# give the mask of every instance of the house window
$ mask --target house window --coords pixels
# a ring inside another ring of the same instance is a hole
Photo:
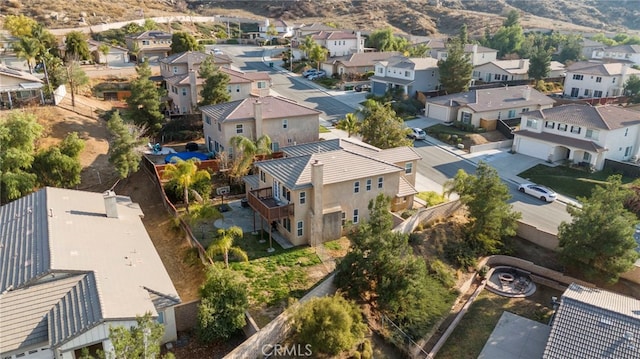
[[[585,137],[590,139],[597,140],[598,140],[599,132],[598,130],[588,129],[587,128]]]
[[[378,67],[378,73],[382,74],[384,70],[381,66],[379,69]]]
[[[581,131],[581,127],[577,126],[571,126],[571,133],[580,134]]]
[[[283,227],[289,232],[291,231],[291,220],[288,218],[283,218],[282,223]]]
[[[555,123],[551,121],[545,121],[545,128],[547,128],[554,129],[555,125]]]
[[[471,120],[472,114],[468,112],[462,112],[461,115],[461,122],[466,124],[470,124],[471,122]]]
[[[302,191],[304,192],[300,192],[299,197],[299,202],[302,206],[303,205],[306,203],[306,192]]]
[[[625,148],[625,152],[624,156],[627,157],[629,157],[631,154],[633,146],[629,146]]]
[[[142,45],[149,45],[150,44],[148,40],[142,40]]]
[[[158,312],[158,318],[156,319],[157,323],[162,324],[164,324],[164,312]]]
[[[185,96],[187,95],[187,90],[186,88],[182,88],[182,95]]]
[[[219,122],[217,123],[218,131],[221,132],[221,123]]]
[[[598,90],[594,91],[594,97],[599,98],[603,97],[602,96],[602,91]]]
[[[287,119],[283,119],[282,122],[282,128],[287,129],[288,127],[288,121]]]
[[[529,108],[523,108],[521,112],[524,113],[529,111]]]
[[[514,108],[513,110],[509,110],[508,113],[508,118],[510,119],[515,117],[516,115],[516,111]]]
[[[354,193],[359,193],[360,189],[360,183],[359,181],[355,181],[354,184]]]
[[[263,183],[266,183],[266,176],[264,171],[260,171],[260,178]]]
[[[616,77],[612,78],[612,83],[615,83],[616,82],[616,78],[614,78]]]
[[[533,128],[537,128],[537,120],[533,119],[527,119],[526,122],[526,127]]]
[[[237,124],[236,127],[236,133],[238,134],[242,134],[243,132],[243,124]]]
[[[593,91],[589,89],[585,89],[584,92],[584,96],[588,96],[590,97],[592,92]]]
[[[409,175],[412,174],[412,169],[413,163],[409,162],[405,164],[405,174]]]
[[[405,71],[405,77],[409,77],[410,76],[410,72],[409,71]]]
[[[211,120],[210,116],[206,115],[205,116],[205,122],[210,125],[211,124]]]
[[[568,126],[567,124],[558,124],[558,130],[561,131],[566,131]]]
[[[583,157],[583,161],[588,162],[592,161],[591,160],[591,154],[588,152],[584,152]]]
[[[239,94],[240,90],[240,85],[236,85],[236,92],[238,92]]]
[[[628,128],[626,129],[625,130],[624,136],[626,137],[628,134]]]
[[[342,212],[342,216],[341,218],[342,222],[342,226],[345,226],[346,224],[346,212]]]
[[[602,77],[596,77],[596,83],[601,83],[602,81]]]
[[[572,88],[571,91],[571,95],[569,96],[574,97],[578,97],[579,95],[579,88]]]
[[[583,80],[583,75],[579,74],[574,74],[573,76],[573,80]]]
[[[303,221],[298,221],[297,224],[297,236],[299,237],[303,235]]]
[[[358,209],[354,209],[353,212],[353,223],[356,224],[359,222],[359,211]]]
[[[382,189],[383,187],[383,177],[379,177],[378,180],[378,189]]]
[[[494,76],[494,80],[498,80],[499,81],[501,77],[501,75],[499,74],[495,74]]]
[[[178,72],[178,68],[177,66],[173,66],[172,70],[174,74],[177,74]]]
[[[372,187],[372,181],[371,179],[367,179],[366,182],[366,191],[370,191]]]
[[[257,87],[258,89],[262,89],[266,88],[266,85],[264,81],[261,81],[257,82]]]
[[[508,79],[508,75],[502,75],[502,81],[507,81]]]
[[[228,93],[231,93],[231,87],[229,84],[227,87]]]

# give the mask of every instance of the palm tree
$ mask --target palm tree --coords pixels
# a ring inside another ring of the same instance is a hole
[[[248,259],[247,253],[239,247],[233,247],[233,241],[243,238],[243,232],[241,228],[236,226],[233,226],[227,229],[219,229],[217,233],[218,235],[218,239],[209,245],[206,251],[208,256],[213,257],[218,254],[222,254],[224,258],[225,266],[227,269],[229,266],[229,256],[230,252],[236,258],[246,262]]]
[[[108,67],[108,55],[110,51],[110,46],[106,44],[102,43],[104,44],[100,44],[98,48],[99,52],[104,55],[105,63],[105,67]]]
[[[191,159],[187,161],[179,160],[174,164],[167,164],[163,173],[163,178],[172,181],[176,181],[179,188],[183,189],[184,201],[187,213],[189,213],[189,193],[191,192],[190,188],[193,184],[205,179],[210,179],[210,174],[205,170],[198,170],[197,162],[200,161],[196,159]]]
[[[37,39],[30,37],[21,37],[20,40],[13,44],[13,48],[17,56],[18,57],[26,60],[30,73],[33,73],[33,67],[35,63],[36,58],[44,51],[43,45]]]
[[[309,56],[311,60],[316,61],[317,66],[317,70],[320,70],[320,65],[322,61],[326,60],[328,54],[328,50],[322,46],[318,44],[316,44],[311,48]]]
[[[354,134],[358,132],[360,126],[360,122],[355,113],[349,113],[344,116],[346,117],[342,119],[337,123],[336,128],[342,130],[347,131],[349,139],[353,133]]]
[[[249,138],[239,135],[231,137],[230,142],[234,149],[234,157],[235,157],[233,165],[232,177],[236,178],[240,178],[248,173],[254,161],[256,156],[271,154],[271,144],[272,142],[269,136],[265,134],[260,137],[255,141],[253,141]]]
[[[307,35],[304,39],[302,43],[299,44],[298,48],[304,52],[305,57],[309,57],[309,52],[316,44],[315,42],[310,35]]]

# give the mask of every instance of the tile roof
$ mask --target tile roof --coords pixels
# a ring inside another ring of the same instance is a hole
[[[477,112],[523,107],[537,105],[552,105],[556,101],[528,86],[509,86],[487,89],[482,89],[442,96],[439,96],[427,99],[427,102],[437,104],[448,106],[466,106]],[[526,91],[530,91],[529,100],[525,99],[524,95]]]
[[[325,31],[324,30],[313,34],[310,34],[311,38],[315,40],[334,40],[353,39],[357,39],[357,35],[353,32],[349,31],[336,30]]]
[[[526,113],[527,116],[551,121],[577,125],[589,128],[612,130],[635,125],[640,123],[640,113],[617,106],[613,105],[596,106],[586,105],[570,104]]]
[[[398,192],[395,197],[402,197],[412,195],[419,193],[404,176],[400,176],[399,181],[399,185]]]
[[[203,113],[205,113],[219,121],[226,122],[240,120],[246,120],[255,119],[254,105],[258,100],[262,105],[262,115],[264,120],[297,117],[311,115],[319,115],[320,111],[306,107],[290,100],[281,97],[268,96],[259,98],[250,98],[222,104],[205,106],[200,108]]]
[[[397,52],[365,52],[361,53],[355,53],[350,55],[332,58],[324,62],[332,64],[339,63],[346,67],[352,67],[373,66],[377,62],[388,60],[390,57],[401,55],[401,53]]]
[[[421,58],[415,57],[410,58],[403,56],[394,56],[387,59],[385,66],[390,67],[410,69],[417,71],[432,68],[437,68],[437,64],[438,60],[434,58],[428,57]],[[384,61],[379,61],[382,63]]]
[[[382,150],[363,142],[354,139],[346,138],[339,138],[284,147],[280,149],[289,157],[308,155],[312,154],[339,150],[341,149],[386,162],[390,164],[394,164],[399,163],[416,160],[423,158],[417,153],[413,147],[404,146]]]
[[[503,70],[511,74],[527,74],[529,69],[530,63],[530,59],[521,59],[517,60],[498,60],[490,62],[490,63]],[[565,68],[564,64],[557,61],[550,61],[550,71],[559,71]]]
[[[94,322],[96,318],[113,319],[133,318],[137,315],[156,311],[152,294],[142,287],[152,288],[156,292],[179,301],[178,295],[140,219],[142,215],[140,208],[127,197],[116,196],[117,218],[107,218],[103,194],[48,187],[0,207],[0,292],[13,288],[0,296],[3,303],[21,293],[36,293],[43,290],[42,299],[51,305],[46,313],[49,321],[49,342],[60,342]],[[85,272],[85,277],[72,283],[62,282],[66,276]],[[54,290],[47,290],[48,286],[60,289],[62,295],[47,296]],[[15,307],[2,304],[2,310],[21,310]],[[51,281],[35,281],[45,276],[51,276]],[[21,328],[13,328],[17,333]],[[67,327],[55,327],[63,324]]]
[[[606,149],[592,141],[586,140],[545,132],[535,132],[524,130],[516,131],[515,130],[514,135],[516,135],[531,138],[547,142],[564,145],[568,147],[576,148],[592,152],[597,152],[597,153],[606,151]]]
[[[616,45],[618,46],[606,47],[604,50],[608,52],[627,53],[640,53],[640,45]]]
[[[588,288],[580,286],[574,283],[570,285],[563,295],[555,315],[548,341],[542,359],[570,358],[593,359],[607,358],[628,359],[640,357],[640,345],[638,341],[640,337],[640,300],[595,288]]]
[[[630,65],[619,62],[609,63],[578,62],[570,65],[566,68],[567,72],[583,74],[611,76],[622,75],[625,70],[627,75],[640,75],[640,70],[633,69]]]
[[[445,40],[441,39],[433,39],[426,42],[427,46],[431,49],[436,50],[446,50],[446,44]],[[476,51],[478,53],[497,52],[497,50],[486,47],[477,44]],[[464,53],[472,53],[474,49],[474,44],[465,44]]]
[[[137,39],[172,39],[173,34],[155,30],[150,30],[137,34],[129,35],[125,36],[128,38]]]

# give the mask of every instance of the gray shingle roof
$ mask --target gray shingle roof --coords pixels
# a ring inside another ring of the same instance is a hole
[[[515,135],[531,138],[556,144],[560,144],[564,145],[568,147],[576,148],[598,153],[606,151],[606,149],[592,141],[575,138],[546,132],[534,132],[526,130],[522,130],[514,132]]]
[[[328,59],[325,63],[336,63],[340,62],[343,66],[348,67],[354,67],[373,66],[376,62],[388,60],[391,57],[401,55],[401,53],[397,52],[365,52],[363,53],[355,53],[350,55]]]
[[[289,157],[307,155],[317,153],[333,151],[342,149],[378,160],[393,164],[421,159],[421,156],[416,152],[414,148],[406,146],[393,148],[382,150],[363,142],[351,139],[340,138],[296,145],[284,147],[281,150]]]
[[[577,125],[588,128],[611,130],[627,127],[640,123],[640,113],[636,111],[628,110],[619,106],[610,105],[600,106],[569,104],[542,110],[527,112],[527,116],[551,121]]]
[[[528,86],[508,86],[488,89],[474,90],[466,92],[428,98],[426,102],[448,106],[455,106],[466,105],[474,111],[479,112],[494,110],[517,108],[539,105],[552,105],[556,101]],[[530,91],[529,100],[525,99],[525,91]]]
[[[172,39],[172,34],[157,30],[150,30],[137,34],[129,35],[125,36],[128,38],[137,39]]]
[[[543,357],[544,359],[569,358],[593,359],[608,358],[625,359],[640,358],[640,353],[640,302],[636,299],[605,291],[600,289],[583,287],[572,283],[563,295],[555,316]]]
[[[572,73],[594,75],[611,76],[622,75],[626,70],[626,74],[630,75],[634,74],[639,76],[640,71],[632,68],[627,64],[621,62],[605,63],[581,62],[577,62],[566,67],[567,73]]]
[[[306,107],[290,100],[284,98],[271,96],[266,96],[259,98],[250,98],[232,102],[201,107],[201,111],[222,122],[238,120],[244,120],[255,119],[254,107],[254,103],[259,100],[262,104],[262,112],[263,120],[289,118],[310,115],[319,115],[320,111]]]

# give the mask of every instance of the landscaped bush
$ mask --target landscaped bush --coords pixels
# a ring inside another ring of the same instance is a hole
[[[226,44],[239,44],[239,43],[238,39],[227,39],[226,42]]]
[[[462,268],[466,268],[475,267],[477,260],[477,251],[466,241],[463,240],[458,242],[454,241],[447,241],[444,247],[444,254],[446,259],[457,266]]]
[[[184,193],[176,181],[169,181],[164,185],[164,189],[167,196],[172,203],[182,202],[184,198]],[[190,188],[199,194],[202,198],[207,199],[211,197],[212,188],[210,179],[203,178],[203,179],[193,184]],[[191,191],[189,194],[189,201],[195,201],[195,197]]]
[[[436,279],[446,287],[449,288],[454,288],[456,281],[451,269],[443,262],[437,259],[428,263],[428,268],[430,275]]]

